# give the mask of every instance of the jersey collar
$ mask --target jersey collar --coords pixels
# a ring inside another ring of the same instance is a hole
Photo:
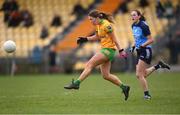
[[[104,23],[104,20],[102,19],[100,19],[99,22],[100,25]]]

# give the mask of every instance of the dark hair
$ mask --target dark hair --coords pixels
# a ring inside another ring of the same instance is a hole
[[[106,14],[108,13],[101,12],[97,10],[93,10],[89,12],[88,16],[90,16],[96,18],[105,19],[112,23],[114,23],[114,20],[112,15],[110,14]]]
[[[140,16],[140,19],[138,20],[145,21],[146,21],[146,18],[144,17],[144,13],[142,13],[138,10],[132,10],[136,12],[137,12],[138,16]]]

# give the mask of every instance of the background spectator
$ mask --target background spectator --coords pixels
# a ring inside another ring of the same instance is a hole
[[[49,36],[49,32],[47,27],[46,26],[42,26],[40,37],[42,39],[44,39]]]
[[[128,8],[127,5],[129,1],[130,0],[124,0],[122,4],[119,5],[119,12],[122,13],[127,13],[128,12]]]
[[[76,2],[78,3],[74,6],[73,11],[71,14],[77,15],[76,16],[77,19],[81,19],[86,13],[87,12],[86,9],[84,9],[82,5],[81,6],[80,2]]]
[[[180,16],[180,0],[179,0],[175,10],[175,15],[178,20]]]
[[[54,14],[56,15],[53,17],[52,23],[51,21],[51,26],[57,27],[62,25],[62,21],[60,16],[58,14]]]
[[[149,5],[149,4],[148,0],[139,0],[139,4],[141,8],[142,6],[144,8]]]
[[[3,2],[2,6],[0,10],[4,12],[4,22],[7,22],[9,19],[9,17],[13,11],[18,11],[19,10],[19,6],[16,0],[4,0],[4,4]]]
[[[177,64],[178,62],[178,56],[180,52],[180,38],[179,40],[180,36],[180,29],[179,31],[180,27],[179,25],[177,28],[177,29],[173,35],[170,34],[169,37],[169,42],[168,47],[170,52],[170,56],[169,60],[171,64]]]
[[[8,22],[8,27],[16,27],[20,24],[21,20],[21,16],[19,11],[14,11],[10,14]]]
[[[32,25],[34,24],[32,23],[34,23],[32,14],[26,9],[20,11],[22,19],[22,24],[24,27],[28,27]]]
[[[157,0],[156,3],[156,14],[158,18],[160,18],[164,17],[165,10],[163,6],[160,1],[161,0]]]
[[[57,53],[55,52],[55,48],[53,44],[51,47],[50,45],[50,47],[49,51],[50,49],[49,54],[49,60],[50,72],[54,73],[52,72],[58,72],[59,71],[59,67],[57,66],[56,59]]]
[[[174,15],[174,11],[173,6],[170,0],[166,0],[164,4],[165,12],[165,16],[169,19],[173,17]]]
[[[42,61],[42,50],[38,45],[34,47],[31,53],[30,57],[32,64],[40,64]]]

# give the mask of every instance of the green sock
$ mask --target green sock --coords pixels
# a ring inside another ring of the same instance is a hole
[[[75,80],[74,84],[79,85],[80,85],[81,81],[79,80]]]
[[[120,86],[121,89],[124,89],[125,87],[124,83],[123,85],[122,83]]]

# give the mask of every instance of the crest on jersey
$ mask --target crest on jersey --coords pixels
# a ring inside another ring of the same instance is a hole
[[[112,28],[110,25],[108,26],[107,27],[108,32],[112,32]]]
[[[108,31],[109,30],[112,30],[112,27],[111,26],[107,26]]]

